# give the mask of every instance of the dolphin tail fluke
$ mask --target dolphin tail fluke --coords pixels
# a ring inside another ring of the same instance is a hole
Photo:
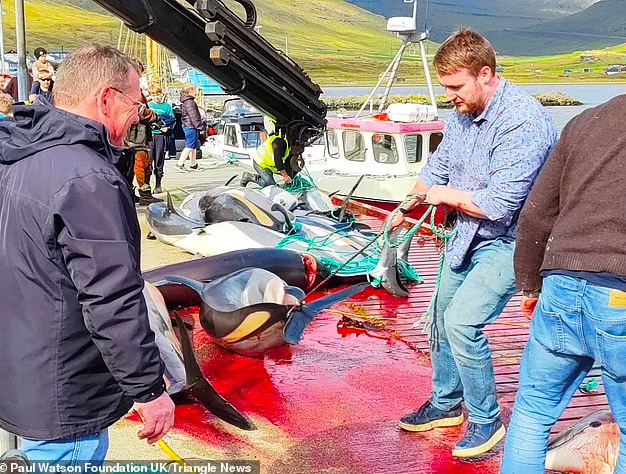
[[[311,303],[305,304],[292,311],[285,325],[283,332],[283,338],[289,344],[298,344],[304,331],[310,322],[316,317],[318,313],[341,301],[359,293],[371,285],[365,282],[350,287],[321,298]]]
[[[382,285],[385,290],[392,295],[405,298],[408,298],[409,294],[408,290],[402,282],[400,272],[397,266],[397,261],[394,266],[389,268],[384,272],[382,280]]]
[[[177,275],[170,276],[165,276],[164,279],[166,281],[175,283],[179,283],[189,287],[194,290],[201,295],[204,288],[204,283],[194,280],[190,278]]]
[[[187,381],[187,390],[194,399],[195,399],[209,411],[224,421],[243,430],[255,430],[256,426],[223,398],[219,395],[202,373],[199,366],[186,328],[180,316],[176,312],[176,319],[179,329],[185,369]]]

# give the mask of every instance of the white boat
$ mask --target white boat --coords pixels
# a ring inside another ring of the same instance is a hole
[[[344,118],[330,118],[323,146],[315,145],[305,152],[305,169],[303,173],[310,175],[317,187],[327,192],[345,196],[356,182],[363,177],[359,186],[355,189],[352,198],[386,208],[394,207],[404,199],[416,183],[419,174],[426,162],[429,154],[435,150],[443,138],[444,123],[436,119],[409,123],[390,120],[385,113],[384,117]],[[321,151],[323,158],[319,157]]]
[[[202,147],[203,152],[216,159],[242,163],[252,168],[252,157],[258,147],[266,140],[268,135],[264,127],[263,114],[259,111],[241,99],[230,99],[225,102],[217,124],[214,135],[208,136],[206,141]]]

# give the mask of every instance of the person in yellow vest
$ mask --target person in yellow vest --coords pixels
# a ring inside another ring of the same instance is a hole
[[[281,131],[277,134],[272,134],[262,145],[257,148],[256,153],[253,157],[253,166],[257,176],[251,173],[245,172],[242,177],[240,185],[244,187],[250,182],[255,182],[262,187],[276,185],[274,174],[280,174],[286,186],[291,183],[295,173],[291,165],[292,159],[300,157],[304,151],[302,146],[298,144],[292,145],[288,136]]]

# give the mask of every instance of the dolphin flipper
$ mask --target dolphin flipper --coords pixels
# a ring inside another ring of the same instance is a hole
[[[371,285],[367,282],[357,284],[319,299],[311,303],[305,304],[299,308],[292,311],[287,321],[283,330],[283,337],[286,342],[290,344],[298,344],[305,329],[318,313],[327,308],[343,300],[359,293]]]
[[[180,330],[180,336],[183,353],[183,357],[187,380],[187,391],[201,404],[209,411],[224,421],[244,430],[255,430],[256,426],[218,394],[202,373],[196,359],[187,330],[179,315],[176,312],[176,318],[177,324]]]
[[[197,281],[193,279],[186,277],[175,275],[168,276],[163,277],[165,281],[182,284],[189,287],[194,290],[201,296],[205,286],[205,283]]]

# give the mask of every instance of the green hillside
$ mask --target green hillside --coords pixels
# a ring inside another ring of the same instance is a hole
[[[498,58],[499,64],[503,69],[503,76],[516,82],[619,82],[626,81],[626,73],[610,76],[606,76],[603,71],[607,67],[612,64],[626,64],[626,44],[597,50],[588,50],[583,52],[591,58],[586,60],[581,57],[582,51],[566,54],[549,56],[529,57],[525,56],[521,57],[503,56]]]
[[[396,37],[386,31],[386,20],[341,0],[317,0],[313,1],[293,0],[285,0],[278,2],[271,0],[255,0],[259,15],[260,33],[280,50],[285,51],[287,42],[288,54],[317,81],[323,84],[364,83],[376,82],[398,50],[400,42]],[[407,56],[408,60],[400,74],[409,82],[422,81],[423,75],[416,65],[416,57]],[[234,2],[225,1],[234,11],[239,12],[239,6]]]
[[[80,45],[90,42],[97,42],[103,44],[117,44],[119,21],[112,17],[76,8],[60,2],[51,2],[39,0],[30,0],[25,3],[27,38],[27,49],[32,52],[36,47],[43,46],[50,50],[55,49],[72,49]],[[1,6],[7,13],[4,17],[5,49],[11,50],[16,48],[15,37],[15,24],[14,7],[15,1],[4,1]]]
[[[259,15],[260,33],[279,49],[285,51],[308,72],[312,79],[323,84],[350,84],[375,82],[396,53],[400,43],[396,37],[386,31],[386,22],[383,18],[352,5],[343,0],[284,0],[280,2],[269,0],[255,0]],[[30,51],[39,46],[44,46],[48,49],[70,49],[88,42],[96,42],[104,44],[117,44],[120,22],[113,17],[103,13],[101,8],[88,0],[29,0],[26,4],[27,47]],[[399,74],[408,82],[423,82],[423,75],[416,62],[418,58],[409,56]],[[8,13],[5,18],[6,49],[15,49],[14,20],[14,2],[3,2]],[[237,12],[243,12],[239,4],[226,0],[227,4]]]
[[[365,11],[343,0],[281,0],[255,0],[259,13],[260,33],[281,50],[287,49],[290,56],[309,73],[312,79],[322,85],[363,84],[367,85],[375,83],[397,51],[400,41],[385,31],[385,19]],[[27,46],[30,51],[41,45],[49,49],[71,49],[86,43],[117,44],[120,22],[113,17],[97,13],[100,7],[88,0],[30,0],[26,2]],[[603,74],[604,68],[613,63],[626,63],[626,44],[594,52],[595,61],[582,61],[579,53],[540,57],[498,57],[504,76],[516,82],[626,81],[626,74],[608,77]],[[417,48],[408,51],[399,73],[400,82],[415,84],[425,82]],[[8,13],[5,17],[6,50],[15,49],[14,26],[14,1],[5,1],[2,6]],[[436,45],[430,42],[427,47],[430,56],[436,51]],[[226,0],[237,13],[240,6],[230,0]],[[625,0],[602,0],[604,5]],[[563,74],[569,68],[571,73]]]

